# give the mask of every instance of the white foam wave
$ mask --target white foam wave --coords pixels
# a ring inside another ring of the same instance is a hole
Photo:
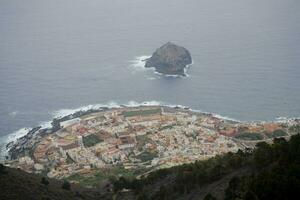
[[[154,101],[155,100],[151,101],[145,101],[141,103],[134,101],[130,101],[126,104],[122,104],[128,107],[132,107],[143,106],[157,106],[162,105],[162,102],[158,101]]]
[[[130,66],[133,70],[132,72],[134,73],[138,71],[142,71],[152,69],[150,68],[146,68],[144,67],[147,59],[148,59],[152,56],[146,55],[141,55],[143,56],[139,56],[135,57],[132,61],[131,59],[130,64],[131,62]]]
[[[282,122],[283,123],[292,121],[296,120],[300,120],[300,117],[278,117],[274,120],[277,122]]]
[[[13,111],[7,114],[9,115],[9,116],[13,118],[20,112],[18,111]]]
[[[0,138],[0,160],[3,159],[7,155],[8,151],[6,148],[6,146],[8,143],[16,141],[17,139],[22,137],[26,135],[29,131],[32,128],[27,127],[23,127],[25,128],[22,128],[13,132],[13,133],[6,135]]]
[[[149,106],[160,105],[161,103],[162,102],[154,101],[146,101],[141,103],[134,101],[130,101],[124,104],[121,104],[114,101],[111,101],[105,104],[93,104],[85,106],[82,106],[78,108],[70,109],[63,109],[56,111],[53,112],[52,115],[53,118],[61,118],[65,116],[73,114],[79,111],[87,111],[93,109],[100,109],[104,107],[109,108],[119,108],[123,106],[131,107],[135,107],[143,105],[145,106]],[[26,134],[32,129],[28,127],[24,127],[0,138],[0,160],[1,160],[7,155],[7,151],[6,146],[8,143],[16,141],[17,139],[22,137],[26,135]],[[39,125],[42,128],[51,128],[52,126],[51,124],[52,120],[50,121],[41,122]]]
[[[93,104],[73,109],[63,109],[56,111],[52,113],[53,118],[60,118],[68,115],[73,114],[79,111],[87,111],[93,109],[100,109],[104,107],[111,108],[119,108],[123,106],[129,107],[148,106],[160,106],[177,107],[187,109],[194,112],[209,114],[221,119],[234,121],[238,122],[242,122],[241,121],[234,119],[230,117],[224,116],[218,114],[207,112],[200,110],[192,109],[183,105],[177,104],[169,104],[161,101],[157,101],[154,100],[150,101],[139,102],[135,101],[130,101],[124,104],[115,102],[116,101],[111,101],[105,104]],[[6,154],[7,156],[6,144],[15,141],[19,138],[22,137],[28,133],[31,128],[27,127],[18,130],[10,134],[4,136],[0,138],[0,160],[5,157]],[[39,125],[43,128],[51,128],[51,122],[53,121],[45,121],[47,122],[43,122]],[[300,118],[295,118],[281,117],[276,119],[276,121],[286,121],[291,120],[300,119]]]
[[[117,103],[113,101],[110,102],[106,104],[91,104],[86,106],[82,106],[78,108],[70,109],[63,109],[56,111],[55,110],[52,114],[54,118],[60,118],[69,115],[73,114],[79,111],[85,111],[93,109],[99,109],[105,107],[111,108],[115,108],[120,107],[120,104]]]
[[[160,78],[156,77],[148,77],[145,79],[150,80],[156,80]]]
[[[180,78],[189,77],[189,75],[187,72],[189,67],[194,64],[194,61],[192,59],[192,63],[188,65],[184,68],[184,76],[180,75],[173,75],[163,74],[156,71],[155,70],[154,68],[145,68],[145,66],[146,60],[150,58],[152,56],[146,55],[136,56],[132,61],[131,59],[130,64],[131,62],[130,66],[133,70],[132,71],[133,74],[139,71],[148,71],[150,70],[154,72],[154,74],[164,77]],[[146,79],[153,80],[157,78],[151,77]]]
[[[230,117],[217,114],[212,113],[213,116],[217,118],[227,120],[229,121],[242,122],[238,120]]]
[[[31,128],[27,127],[23,127],[25,128],[22,128],[18,130],[7,136],[7,140],[10,142],[15,140],[17,138],[24,137],[22,136],[26,135]]]
[[[187,65],[186,66],[184,69],[184,76],[182,75],[173,75],[165,74],[158,72],[154,70],[154,73],[160,76],[166,77],[179,78],[186,78],[190,76],[187,72],[189,70],[187,69],[191,67],[190,66],[194,64],[193,60],[192,63]]]
[[[115,101],[111,101],[105,104],[93,104],[73,109],[63,109],[56,111],[52,113],[54,118],[58,118],[73,114],[79,111],[85,111],[93,109],[100,109],[104,107],[109,108],[119,108],[123,106],[129,107],[148,106],[159,106],[178,107],[183,109],[187,109],[191,111],[200,113],[209,114],[217,118],[238,122],[245,122],[228,116],[217,114],[218,113],[209,112],[197,109],[193,109],[189,107],[179,104],[171,104],[161,101],[151,100],[153,101],[142,101],[144,102],[131,101],[124,103],[117,102]],[[274,120],[276,121],[280,121],[284,122],[297,119],[300,119],[300,117],[279,117]],[[51,127],[51,121],[44,123],[45,127],[49,126],[50,125]],[[43,124],[41,124],[41,125],[43,129]]]
[[[187,72],[189,69],[194,63],[193,59],[192,62],[193,63],[186,65],[186,67],[184,69],[184,73],[186,77],[189,77],[190,76]]]
[[[73,114],[79,111],[86,111],[92,109],[100,109],[104,107],[111,108],[119,108],[123,106],[129,107],[148,106],[159,106],[178,107],[183,109],[187,109],[191,111],[196,112],[208,114],[210,114],[215,117],[226,120],[237,121],[235,122],[240,122],[242,121],[226,116],[225,116],[218,114],[204,111],[196,109],[192,109],[186,106],[178,104],[169,104],[161,101],[157,101],[154,100],[150,101],[139,102],[135,101],[130,101],[126,103],[118,103],[114,101],[112,101],[106,104],[92,104],[87,106],[83,106],[78,108],[72,109],[63,109],[53,112],[53,116],[56,118],[60,118],[68,115]]]
[[[40,123],[41,129],[45,129],[50,128],[52,127],[52,123],[51,125],[52,121],[44,121],[46,122],[42,122]]]
[[[140,103],[135,101],[130,101],[126,103],[118,103],[114,101],[112,101],[105,104],[93,104],[73,109],[63,109],[53,112],[53,117],[56,118],[60,118],[69,115],[73,114],[79,111],[87,111],[93,109],[100,109],[104,107],[111,108],[119,108],[123,105],[129,107],[135,107],[143,105],[148,106],[159,105],[162,103],[158,101],[145,101]]]
[[[173,75],[165,74],[155,71],[154,72],[154,73],[160,76],[165,77],[177,78],[181,78],[185,76],[179,75]],[[185,77],[187,77],[186,74]]]

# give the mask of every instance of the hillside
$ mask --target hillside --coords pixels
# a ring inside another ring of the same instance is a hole
[[[71,185],[67,182],[60,181],[43,177],[39,175],[27,173],[18,169],[7,168],[0,164],[0,199],[11,200],[62,200],[60,199],[69,200],[97,199],[111,199],[109,195],[104,196],[100,191],[89,189],[83,188],[75,185]]]
[[[126,189],[132,190],[139,199],[221,199],[227,199],[225,200],[235,199],[293,199],[300,189],[300,134],[294,136],[288,141],[282,138],[274,139],[273,144],[269,144],[262,142],[257,144],[255,150],[241,151],[234,154],[228,153],[222,156],[217,156],[206,161],[197,161],[192,164],[187,164],[167,169],[159,170],[150,174],[150,175],[139,180],[135,179],[131,180],[121,178],[114,183],[116,192]]]
[[[222,155],[228,152],[236,152],[240,149],[252,148],[260,141],[272,142],[272,138],[279,137],[288,138],[295,133],[294,127],[300,126],[300,120],[294,119],[278,122],[261,122],[251,123],[226,120],[213,115],[194,111],[181,107],[157,106],[140,106],[136,107],[126,107],[107,109],[91,110],[74,114],[53,120],[52,127],[45,128],[37,127],[32,129],[23,137],[7,145],[8,155],[4,165],[14,168],[18,168],[30,173],[43,174],[48,177],[62,180],[66,179],[71,182],[81,184],[86,187],[98,187],[104,181],[108,181],[110,176],[120,176],[129,175],[133,178],[162,168],[166,168],[212,158],[217,155]]]
[[[197,161],[191,164],[186,164],[166,169],[158,170],[143,176],[139,179],[122,177],[117,178],[113,177],[110,179],[113,184],[113,192],[109,191],[110,187],[93,189],[84,188],[77,185],[69,185],[64,182],[51,179],[46,179],[39,175],[30,174],[17,169],[8,168],[1,165],[0,170],[0,199],[99,199],[126,199],[130,200],[137,199],[141,200],[154,199],[161,199],[165,200],[172,199],[189,199],[193,200],[200,199],[210,200],[221,199],[229,200],[234,199],[274,199],[293,199],[300,189],[300,135],[298,134],[291,137],[289,141],[282,138],[276,138],[271,145],[264,142],[259,142],[254,150],[249,149],[235,153],[228,153],[221,156],[217,156],[205,161]]]

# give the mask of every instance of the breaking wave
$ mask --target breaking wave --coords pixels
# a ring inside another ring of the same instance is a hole
[[[18,130],[17,130],[10,134],[2,136],[0,139],[0,160],[4,158],[7,154],[7,151],[6,146],[8,143],[16,141],[17,139],[26,135],[31,128],[27,127],[25,127]]]
[[[62,118],[62,117],[73,114],[79,111],[87,111],[93,109],[95,110],[103,108],[114,108],[127,107],[150,106],[162,106],[177,107],[187,109],[194,112],[198,112],[208,114],[210,114],[216,117],[221,119],[239,122],[243,122],[233,118],[209,112],[207,112],[200,110],[193,109],[183,105],[173,104],[169,104],[164,102],[158,101],[153,101],[146,101],[142,102],[130,101],[124,104],[119,103],[114,101],[111,101],[106,104],[93,104],[72,109],[63,109],[55,111],[52,113],[52,118]],[[32,128],[26,127],[18,130],[10,134],[4,136],[0,138],[0,160],[2,160],[7,155],[7,151],[6,146],[8,143],[16,141],[18,138],[22,137],[28,133],[31,129]],[[43,128],[51,128],[52,124],[51,126],[52,119],[49,121],[43,122],[38,125],[42,127]],[[281,117],[274,120],[277,121],[288,121],[294,119],[300,119],[298,118],[293,118]]]
[[[158,75],[158,77],[167,77],[180,78],[189,77],[189,75],[187,72],[190,66],[194,64],[194,62],[192,59],[192,63],[186,66],[184,70],[184,76],[180,75],[168,75],[157,72],[154,68],[145,68],[145,66],[146,60],[150,58],[152,56],[146,55],[136,56],[133,60],[130,61],[130,68],[132,69],[132,73],[135,74],[136,72],[143,71],[153,71],[154,74]],[[146,79],[151,80],[158,79],[154,77],[153,77],[149,77]]]
[[[132,69],[132,73],[135,73],[139,71],[153,70],[150,68],[146,68],[144,67],[147,59],[148,59],[152,56],[146,55],[141,55],[143,56],[138,56],[134,58],[134,59],[130,61],[130,68]]]
[[[163,103],[159,101],[154,101],[145,101],[140,103],[135,101],[130,101],[126,103],[118,103],[114,101],[111,101],[106,104],[92,104],[73,109],[63,109],[56,111],[52,112],[53,118],[61,118],[65,116],[73,114],[79,111],[86,111],[94,109],[95,110],[103,108],[119,108],[124,106],[129,107],[135,107],[145,105],[143,106],[148,106],[163,105]]]

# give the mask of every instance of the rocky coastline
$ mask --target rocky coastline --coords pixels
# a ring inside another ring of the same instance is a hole
[[[104,169],[116,169],[141,175],[157,169],[167,168],[181,164],[194,162],[198,160],[203,160],[229,152],[254,148],[259,141],[272,142],[275,137],[283,137],[287,139],[300,130],[300,120],[291,120],[283,122],[240,122],[220,117],[210,113],[199,112],[183,106],[145,105],[133,106],[100,107],[76,112],[68,115],[54,118],[49,129],[39,126],[28,131],[26,135],[7,145],[8,154],[7,158],[3,163],[7,166],[18,168],[27,172],[47,175],[49,178],[66,179],[77,182],[82,180],[73,177],[88,175],[93,176]]]
[[[9,142],[6,146],[6,150],[8,151],[8,155],[6,155],[6,160],[13,160],[19,158],[19,157],[27,155],[32,157],[32,151],[44,136],[51,134],[57,131],[61,128],[60,123],[69,120],[97,112],[109,110],[110,109],[106,107],[102,107],[98,109],[91,109],[84,111],[78,111],[72,114],[56,118],[53,119],[51,123],[51,127],[47,128],[43,128],[40,126],[38,126],[29,130],[27,134],[21,137],[14,141]]]
[[[18,159],[20,157],[24,156],[28,156],[32,157],[32,153],[36,146],[41,140],[44,137],[51,134],[56,132],[61,129],[61,123],[70,120],[81,117],[87,115],[99,112],[104,112],[119,108],[99,107],[101,108],[95,109],[81,110],[71,114],[65,116],[54,118],[51,123],[51,127],[47,128],[43,128],[40,126],[30,129],[27,134],[21,137],[14,141],[10,142],[6,145],[6,149],[8,153],[6,157],[7,161]],[[234,120],[216,117],[211,113],[205,113],[191,110],[189,107],[175,106],[165,106],[161,105],[160,107],[164,108],[167,112],[171,113],[175,113],[179,111],[190,115],[195,114],[199,116],[202,116],[215,118],[229,124],[239,124],[240,122]],[[290,119],[290,121],[300,123],[300,120],[296,119]],[[141,105],[136,107],[137,108],[149,107],[146,106]],[[120,107],[125,108],[129,107],[124,105],[120,105]],[[268,123],[272,123],[271,122],[257,122],[257,123]],[[248,122],[254,124],[256,123],[256,122]],[[273,124],[278,122],[272,122]]]

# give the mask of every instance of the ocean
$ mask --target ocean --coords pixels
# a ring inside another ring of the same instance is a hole
[[[242,121],[275,120],[280,117],[300,117],[300,2],[296,0],[246,0],[242,1],[230,0],[104,0],[63,0],[40,1],[36,0],[10,0],[0,2],[0,140],[2,145],[25,133],[30,128],[42,124],[46,127],[53,117],[69,113],[76,109],[100,104],[113,106],[123,104],[137,105],[144,102],[152,104],[181,105],[200,111],[213,113]],[[193,63],[187,70],[188,78],[165,77],[143,68],[143,60],[151,55],[156,49],[168,41],[173,42],[186,48],[191,52]]]

